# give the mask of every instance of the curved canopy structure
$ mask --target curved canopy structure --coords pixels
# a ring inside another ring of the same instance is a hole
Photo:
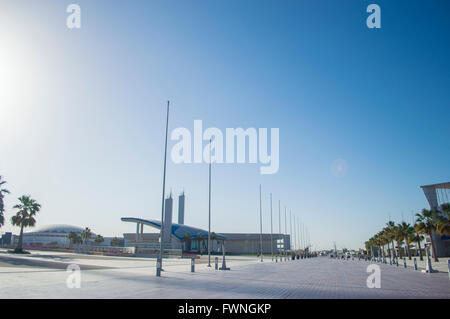
[[[189,233],[190,238],[197,238],[201,233],[203,238],[208,238],[208,231],[194,227],[173,223],[172,224],[171,231],[171,235],[179,240],[183,240],[186,233]],[[156,220],[152,220],[130,217],[124,217],[120,219],[125,222],[130,222],[147,225],[153,227],[157,229],[161,229],[161,222]],[[225,240],[226,236],[216,233],[216,238],[220,240]]]

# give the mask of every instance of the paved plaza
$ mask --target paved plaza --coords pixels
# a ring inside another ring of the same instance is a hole
[[[204,257],[197,261],[195,272],[190,272],[190,259],[169,259],[164,261],[164,271],[161,278],[155,276],[155,259],[93,256],[66,253],[34,252],[29,255],[13,255],[0,251],[0,298],[180,298],[184,299],[189,298],[450,298],[450,281],[448,273],[442,272],[426,274],[410,269],[383,264],[379,264],[381,271],[381,288],[368,288],[366,282],[369,275],[366,271],[369,262],[336,260],[325,257],[274,263],[267,256],[264,262],[248,257],[227,257],[227,265],[232,269],[228,271],[214,270],[214,263],[212,268],[208,268]],[[69,273],[65,270],[68,264],[78,264],[81,269],[81,287],[69,289],[66,283]]]

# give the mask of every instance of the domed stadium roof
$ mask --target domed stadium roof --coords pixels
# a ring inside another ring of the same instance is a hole
[[[197,238],[200,233],[204,238],[208,236],[208,231],[194,227],[181,224],[172,223],[171,231],[171,235],[175,237],[181,241],[187,232],[193,238]],[[161,222],[156,220],[149,219],[145,219],[129,217],[122,217],[121,220],[125,222],[131,222],[144,224],[155,228],[160,229],[161,227]],[[221,234],[216,234],[217,239],[225,240],[227,237]]]
[[[51,225],[46,225],[35,228],[30,230],[27,234],[36,233],[56,233],[67,234],[72,231],[77,233],[81,233],[84,229],[84,228],[76,226],[63,224],[53,224]]]

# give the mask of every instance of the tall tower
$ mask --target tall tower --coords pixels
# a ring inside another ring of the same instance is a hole
[[[178,205],[178,224],[184,225],[184,220],[185,202],[185,196],[184,191],[180,196],[179,194]]]
[[[171,193],[169,197],[165,199],[165,210],[164,221],[163,238],[163,242],[170,242],[171,238],[172,219],[173,203],[172,195]]]

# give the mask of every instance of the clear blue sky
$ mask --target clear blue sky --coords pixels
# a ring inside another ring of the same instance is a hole
[[[170,130],[179,126],[192,129],[194,119],[202,119],[205,127],[266,127],[280,128],[280,169],[276,175],[259,175],[259,164],[213,166],[212,229],[217,232],[259,232],[259,183],[263,185],[264,231],[269,231],[269,192],[307,225],[315,248],[329,248],[335,240],[340,247],[358,248],[390,218],[411,222],[411,213],[428,206],[419,185],[450,181],[449,105],[450,85],[450,3],[446,1],[335,1],[255,1],[29,1],[7,0],[0,3],[0,173],[7,180],[11,195],[6,198],[8,220],[18,196],[29,193],[42,204],[37,225],[64,223],[90,227],[96,233],[111,236],[134,231],[133,225],[120,222],[122,216],[160,219],[165,109],[166,99],[172,102]],[[206,164],[176,165],[168,161],[167,192],[186,192],[186,224],[207,228],[208,200],[208,168]],[[375,2],[381,6],[382,29],[372,31],[366,27],[366,6]],[[78,30],[66,28],[66,6],[77,2],[81,7],[82,28]],[[344,159],[348,166],[345,176],[336,177],[331,168],[335,159]],[[278,210],[274,207],[274,228],[278,229]],[[18,232],[8,223],[1,230]]]

